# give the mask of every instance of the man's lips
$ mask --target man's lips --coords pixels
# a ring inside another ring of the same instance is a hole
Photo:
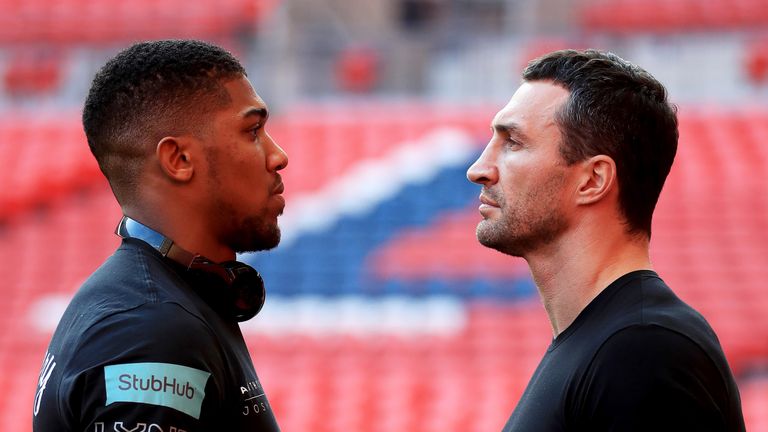
[[[480,202],[485,205],[495,207],[499,207],[499,205],[497,202],[486,195],[481,193],[479,197]]]
[[[284,189],[284,184],[281,182],[279,182],[274,188],[272,192],[273,195],[278,195],[283,193],[285,188]]]
[[[282,181],[278,176],[277,182],[272,191],[272,197],[278,202],[280,206],[279,215],[281,215],[285,206],[285,199],[282,195],[285,188]]]

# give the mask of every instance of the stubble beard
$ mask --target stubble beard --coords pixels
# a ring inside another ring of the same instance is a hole
[[[237,253],[254,252],[273,249],[279,244],[281,237],[281,232],[276,219],[270,214],[270,210],[266,205],[258,214],[242,215],[241,209],[235,205],[222,199],[217,193],[220,189],[218,157],[214,151],[207,149],[206,154],[210,171],[210,194],[213,198],[213,208],[217,212],[216,220],[227,222],[222,226],[220,236],[225,244]]]
[[[233,239],[233,250],[237,253],[263,251],[273,249],[279,244],[281,237],[281,231],[277,224],[266,224],[263,219],[255,218],[247,218],[241,222],[240,237],[240,241]]]
[[[503,221],[484,220],[479,223],[476,230],[477,239],[482,245],[499,251],[507,255],[525,258],[528,254],[554,242],[566,228],[565,220],[558,213],[551,213],[533,220],[527,220],[517,211],[513,211],[509,214],[502,213]]]
[[[224,233],[224,238],[227,245],[237,253],[262,251],[272,249],[279,244],[281,237],[281,231],[276,221],[272,222],[267,208],[262,210],[261,214],[238,217],[237,209],[232,206],[220,205],[216,207],[223,213],[219,216],[224,220],[228,220],[229,232]]]
[[[486,218],[477,225],[476,232],[477,239],[482,245],[499,251],[507,255],[524,258],[531,253],[555,242],[568,227],[568,222],[557,204],[556,195],[562,185],[562,178],[558,177],[552,179],[536,191],[527,194],[512,204],[508,206],[504,197],[493,193],[488,194],[499,204],[500,212],[500,217],[496,219]]]

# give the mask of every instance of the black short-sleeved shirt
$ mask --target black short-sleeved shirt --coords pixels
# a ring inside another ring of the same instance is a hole
[[[738,390],[715,333],[701,315],[676,297],[666,284],[653,271],[636,271],[619,278],[587,306],[572,324],[552,342],[503,430],[507,432],[592,431],[745,431]]]
[[[33,406],[33,431],[38,432],[174,431],[179,432],[212,431],[280,431],[255,370],[237,322],[223,317],[202,300],[191,277],[143,241],[129,238],[81,287],[66,310],[54,334],[43,363]]]

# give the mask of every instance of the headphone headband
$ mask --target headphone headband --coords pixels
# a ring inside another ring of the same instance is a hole
[[[193,267],[194,262],[200,258],[210,263],[210,261],[198,254],[194,254],[184,249],[177,245],[170,239],[158,232],[127,216],[123,216],[114,232],[122,238],[136,238],[144,241],[160,252],[163,256],[175,261],[189,269]]]

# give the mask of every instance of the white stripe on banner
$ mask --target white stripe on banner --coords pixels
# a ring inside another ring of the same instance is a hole
[[[466,164],[476,148],[469,134],[459,129],[449,128],[441,128],[414,142],[400,144],[389,154],[380,158],[361,161],[343,172],[340,177],[329,182],[318,191],[306,195],[292,196],[286,206],[285,212],[279,222],[282,234],[280,247],[287,246],[304,233],[313,232],[321,232],[330,228],[339,218],[362,214],[382,202],[390,199],[408,185],[424,183],[432,179],[444,168]]]
[[[243,333],[259,333],[267,335],[296,334],[317,336],[336,335],[351,335],[355,336],[384,335],[412,336],[435,335],[449,336],[457,334],[463,330],[468,319],[465,307],[459,299],[447,296],[430,296],[419,298],[400,296],[390,296],[374,298],[361,296],[328,297],[314,296],[281,297],[271,296],[257,317],[241,325]]]

